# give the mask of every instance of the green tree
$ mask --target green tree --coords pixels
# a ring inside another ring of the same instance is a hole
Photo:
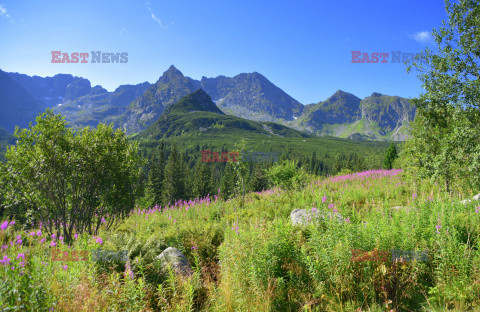
[[[159,149],[157,154],[154,158],[152,162],[152,166],[149,173],[149,183],[148,181],[149,192],[152,196],[153,202],[154,205],[159,204],[157,205],[162,205],[163,195],[164,171],[165,167],[165,151],[164,142],[162,141]]]
[[[220,185],[221,195],[224,200],[226,200],[230,198],[235,194],[235,190],[236,182],[238,179],[237,174],[234,168],[234,166],[231,162],[227,162],[221,179]]]
[[[265,171],[260,164],[256,164],[254,167],[252,180],[251,181],[251,185],[250,187],[252,191],[257,192],[265,190],[268,188],[268,180]]]
[[[212,171],[211,169],[212,163],[201,162],[201,160],[199,160],[196,166],[193,178],[193,197],[204,197],[208,194],[213,194],[212,179]]]
[[[163,185],[164,189],[163,196],[165,204],[170,203],[174,203],[175,200],[183,199],[187,198],[186,197],[185,174],[184,173],[183,158],[181,160],[175,144],[173,145],[172,150],[170,154],[165,168]]]
[[[306,181],[306,174],[303,168],[298,168],[298,164],[294,160],[290,161],[285,161],[282,163],[273,166],[267,171],[267,176],[273,185],[278,186],[284,189],[289,189],[303,187]]]
[[[71,241],[73,232],[81,233],[86,231],[91,234],[96,234],[102,222],[102,218],[106,218],[106,225],[109,229],[115,222],[127,216],[134,206],[136,191],[135,185],[140,173],[140,159],[137,153],[138,146],[127,141],[125,134],[120,130],[114,131],[112,126],[100,124],[96,129],[84,128],[77,130],[68,127],[64,117],[49,111],[37,117],[35,126],[30,125],[29,129],[16,129],[15,135],[18,139],[15,146],[10,147],[6,154],[7,162],[5,168],[8,182],[4,190],[4,195],[11,206],[19,202],[27,203],[29,207],[34,207],[34,213],[43,224],[47,232],[63,236],[67,242]]]
[[[395,146],[392,142],[386,152],[384,160],[384,167],[389,170],[391,170],[392,169],[394,160],[397,158],[397,151]]]
[[[412,138],[406,145],[405,153],[411,163],[417,167],[421,176],[444,180],[447,191],[451,191],[453,182],[459,187],[466,182],[468,187],[480,188],[480,130],[478,126],[480,119],[480,101],[480,37],[480,8],[477,1],[461,0],[457,3],[445,2],[448,20],[443,27],[433,31],[433,36],[438,47],[438,51],[434,52],[427,48],[422,59],[415,62],[406,69],[408,73],[414,68],[420,72],[419,77],[426,92],[412,101],[417,107],[416,117],[412,127]]]

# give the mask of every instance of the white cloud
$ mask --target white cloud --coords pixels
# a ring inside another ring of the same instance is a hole
[[[121,29],[118,33],[120,35],[121,35],[126,32],[127,29],[125,27]]]
[[[169,27],[165,25],[163,25],[162,20],[155,16],[155,15],[152,11],[150,7],[148,7],[149,12],[150,11],[152,19],[157,22],[162,29],[166,29]]]
[[[7,8],[6,10],[5,5],[1,4],[0,5],[0,15],[4,16],[8,18],[10,17],[7,12]]]
[[[432,41],[432,37],[430,33],[431,32],[425,31],[420,31],[411,36],[412,38],[418,42],[422,43],[426,43],[427,42]]]

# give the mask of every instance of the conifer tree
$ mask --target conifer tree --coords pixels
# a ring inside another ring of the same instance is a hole
[[[228,162],[225,167],[221,181],[220,186],[221,193],[224,200],[226,200],[230,198],[234,195],[237,178],[237,175],[231,162]]]
[[[149,181],[148,185],[150,193],[152,194],[153,200],[153,204],[161,205],[163,200],[162,196],[163,190],[164,173],[165,165],[165,156],[164,143],[162,140],[158,154],[154,158],[152,162],[152,166],[149,175]]]
[[[264,171],[264,169],[260,164],[256,164],[254,167],[251,183],[250,187],[252,191],[257,192],[268,189],[268,180]]]
[[[212,181],[212,172],[211,163],[202,162],[199,160],[196,166],[193,178],[193,197],[204,197],[208,194],[213,194]]]
[[[389,170],[392,169],[394,160],[397,158],[397,153],[395,145],[392,143],[391,143],[385,155],[384,162],[384,167]]]
[[[179,159],[179,154],[175,145],[173,145],[171,153],[169,157],[165,168],[163,184],[163,200],[165,204],[170,203],[174,203],[176,200],[185,198],[185,177],[184,172],[183,159]]]

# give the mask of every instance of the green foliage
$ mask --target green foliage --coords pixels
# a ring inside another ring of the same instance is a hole
[[[263,169],[261,165],[257,164],[254,166],[253,175],[251,181],[251,188],[250,186],[251,191],[256,192],[267,190],[269,185],[267,175],[266,177],[265,169]]]
[[[389,170],[392,169],[394,160],[398,157],[397,155],[397,151],[395,146],[392,142],[387,150],[384,160],[384,168]]]
[[[183,158],[178,154],[175,144],[169,157],[165,168],[163,186],[164,193],[163,194],[163,203],[174,203],[175,200],[186,198],[186,190],[185,171]]]
[[[7,180],[4,196],[10,205],[15,205],[22,201],[32,207],[37,220],[42,221],[49,233],[63,234],[67,241],[72,241],[73,227],[78,234],[83,232],[96,233],[103,217],[109,216],[107,226],[110,227],[116,221],[127,216],[135,201],[135,183],[138,177],[140,163],[137,154],[137,146],[128,142],[123,132],[101,124],[95,129],[84,128],[78,131],[68,128],[65,119],[48,111],[35,119],[37,124],[29,129],[16,130],[15,134],[18,139],[16,146],[10,147],[6,155],[8,161],[5,167]]]
[[[274,186],[278,186],[285,189],[300,188],[304,186],[306,182],[306,175],[303,169],[297,167],[297,163],[294,161],[284,161],[283,163],[275,165],[269,169],[267,174],[268,178]]]
[[[420,78],[426,92],[414,101],[418,108],[418,113],[412,130],[413,138],[407,145],[410,160],[419,167],[422,176],[436,179],[443,178],[447,190],[456,189],[466,187],[478,190],[480,186],[480,178],[478,174],[480,167],[480,132],[478,125],[480,118],[479,103],[480,87],[477,73],[480,71],[479,54],[480,44],[477,30],[480,26],[478,2],[461,0],[457,3],[446,2],[448,20],[443,27],[433,31],[433,35],[438,46],[438,51],[434,52],[427,48],[424,56],[425,64],[417,61],[412,65],[421,73]],[[408,71],[413,68],[409,66]]]
[[[228,162],[225,167],[223,176],[222,177],[220,185],[221,194],[222,198],[226,200],[234,196],[235,194],[235,189],[236,181],[238,181],[237,173],[234,169],[234,167],[233,163],[229,162]]]
[[[206,162],[199,160],[195,169],[193,180],[193,196],[196,198],[205,197],[209,194],[213,194],[214,191],[212,183],[212,175],[211,164]]]
[[[152,163],[152,168],[149,174],[149,190],[152,195],[153,205],[159,205],[163,204],[163,194],[164,184],[163,186],[164,180],[165,158],[165,152],[164,143],[162,142],[159,149],[158,154],[154,159]]]

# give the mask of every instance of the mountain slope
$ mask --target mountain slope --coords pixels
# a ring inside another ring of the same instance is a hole
[[[154,85],[152,85],[137,99],[133,101],[126,112],[121,125],[128,135],[139,132],[145,129],[159,118],[167,106],[176,102],[188,94],[192,93],[200,87],[199,82],[185,76],[177,69],[172,65],[157,81]]]
[[[14,73],[9,73],[9,76],[19,84],[26,90],[39,102],[45,107],[52,107],[66,100],[71,100],[85,95],[91,90],[91,85],[89,80],[79,77],[75,77],[69,74],[58,74],[52,77],[29,76],[24,74]]]
[[[95,126],[100,123],[104,123],[108,124],[113,123],[115,127],[121,127],[121,123],[124,115],[128,109],[131,102],[141,96],[150,85],[148,82],[135,85],[121,85],[114,92],[109,92],[100,86],[93,87],[86,95],[70,100],[66,100],[59,105],[55,106],[54,111],[59,113],[65,116],[67,121],[76,127],[85,126]]]
[[[369,97],[362,100],[351,94],[340,90],[325,101],[315,104],[306,106],[302,115],[293,126],[297,129],[303,129],[310,132],[322,135],[331,135],[342,138],[351,138],[357,140],[390,140],[401,141],[405,140],[408,136],[409,123],[414,120],[415,112],[415,108],[408,99],[395,96],[382,95],[378,93],[374,93]]]
[[[201,86],[216,102],[217,106],[224,111],[236,116],[258,121],[277,121],[281,119],[288,121],[292,121],[295,117],[300,115],[303,109],[303,105],[298,102],[272,83],[261,74],[256,72],[252,73],[243,73],[231,78],[221,76],[214,78],[210,78],[202,77]]]
[[[28,126],[29,122],[34,121],[36,115],[42,112],[43,109],[39,102],[32,97],[26,90],[17,83],[4,71],[0,70],[0,127],[4,128],[7,132],[13,133],[16,125],[23,127]]]
[[[1,128],[0,129],[0,162],[2,162],[5,160],[4,157],[5,154],[8,146],[13,144],[15,143],[15,139],[14,136],[7,132],[5,129]]]
[[[184,96],[196,90],[201,87],[213,100],[222,111],[232,115],[258,121],[291,121],[303,111],[303,105],[291,97],[259,73],[240,74],[232,78],[221,76],[214,78],[202,77],[201,81],[195,80],[185,76],[172,65],[141,97],[133,102],[124,118],[123,127],[128,134],[139,132],[154,122],[163,112],[165,108],[174,103]]]
[[[174,104],[168,107],[158,120],[141,133],[133,138],[138,139],[157,140],[177,136],[200,136],[211,137],[217,135],[227,136],[230,135],[245,135],[260,134],[266,137],[276,136],[293,137],[309,137],[308,134],[280,125],[268,122],[256,122],[233,116],[226,115],[218,109],[209,96],[201,88],[184,97]]]
[[[361,99],[349,93],[339,90],[326,100],[315,105],[312,105],[305,108],[304,112],[298,121],[298,125],[302,128],[308,131],[316,133],[335,135],[338,134],[336,130],[331,127],[331,125],[340,125],[352,123],[360,119],[361,117],[361,112],[360,107]]]

